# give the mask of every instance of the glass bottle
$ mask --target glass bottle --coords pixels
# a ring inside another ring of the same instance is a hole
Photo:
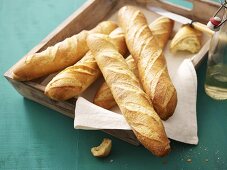
[[[223,100],[227,99],[227,22],[224,22],[221,27],[219,31],[215,32],[211,40],[209,52],[208,57],[207,68],[205,86],[205,92],[211,97],[218,100]],[[225,9],[225,14],[223,18],[223,22],[227,17],[227,12]]]

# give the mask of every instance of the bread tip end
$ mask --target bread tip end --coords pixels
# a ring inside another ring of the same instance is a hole
[[[13,80],[22,81],[26,81],[26,79],[22,77],[17,75],[14,71],[11,72],[12,78]]]

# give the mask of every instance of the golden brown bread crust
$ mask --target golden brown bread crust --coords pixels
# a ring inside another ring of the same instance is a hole
[[[120,26],[124,30],[126,42],[129,50],[133,57],[137,63],[139,74],[140,80],[146,93],[149,95],[152,100],[153,105],[160,117],[164,120],[168,119],[174,112],[177,102],[177,96],[176,91],[173,85],[169,76],[165,59],[162,51],[147,24],[146,18],[139,10],[134,7],[129,6],[125,6],[119,10],[118,17]]]
[[[115,101],[110,89],[107,84],[108,83],[104,82],[97,91],[94,98],[94,104],[95,104],[101,107],[106,109],[110,109],[117,104]],[[128,65],[130,70],[134,73],[137,78],[139,77],[139,75],[137,67],[135,62],[132,56],[130,54],[125,60]]]
[[[110,21],[104,21],[98,25],[90,31],[83,31],[69,38],[67,38],[63,41],[56,44],[39,53],[32,54],[22,59],[14,66],[12,71],[13,79],[20,81],[26,81],[38,78],[58,71],[76,63],[80,59],[84,56],[85,53],[89,50],[87,46],[86,39],[88,34],[97,32],[98,33],[108,34],[118,26],[116,24]]]
[[[110,89],[107,84],[108,83],[104,82],[97,91],[94,97],[94,104],[95,104],[101,107],[106,109],[110,109],[117,104],[115,101]],[[138,70],[135,62],[132,56],[130,54],[125,60],[128,65],[130,70],[134,73],[137,78],[139,77],[138,72]]]
[[[164,49],[170,37],[173,30],[174,25],[174,21],[164,16],[162,16],[158,18],[149,25],[149,27],[158,44],[161,49]]]
[[[69,67],[68,67],[56,75],[47,85],[45,89],[45,94],[52,99],[57,101],[66,100],[76,96],[80,94],[78,93],[81,92],[85,90],[88,86],[88,84],[91,84],[91,77],[94,79],[98,77],[100,74],[98,67],[94,58],[90,51],[88,51],[84,57],[74,65]]]
[[[194,53],[198,52],[201,48],[201,39],[202,33],[198,30],[197,30],[192,26],[188,24],[181,27],[180,29],[176,34],[171,42],[170,47],[171,51],[175,53],[175,52],[180,51],[188,51],[192,53]]]
[[[107,83],[110,88],[115,100],[117,103],[126,120],[131,127],[140,142],[149,150],[154,154],[158,156],[163,156],[167,154],[170,150],[169,141],[167,137],[161,120],[153,108],[150,100],[148,96],[140,87],[139,81],[133,73],[129,68],[126,62],[122,56],[117,50],[117,49],[107,36],[99,34],[92,34],[88,36],[87,42],[90,49],[95,58],[98,65]]]
[[[88,88],[101,74],[94,57],[89,50],[84,57],[74,65],[67,68],[56,75],[48,84],[45,89],[45,94],[51,98],[55,100],[66,100],[76,96],[80,94]],[[111,32],[110,37],[115,44],[119,51],[122,55],[125,55],[127,51],[127,47],[126,47],[124,35],[121,29],[119,28],[118,28]]]
[[[174,21],[166,17],[163,16],[158,18],[149,25],[149,27],[157,41],[160,47],[163,49],[167,43],[172,32],[174,24]],[[106,83],[107,82],[104,82],[97,91],[94,98],[94,103],[97,105],[106,109],[111,109],[114,105],[115,107],[116,103],[111,92]],[[139,77],[139,75],[137,67],[135,62],[132,56],[131,55],[126,58],[126,62],[138,79]]]

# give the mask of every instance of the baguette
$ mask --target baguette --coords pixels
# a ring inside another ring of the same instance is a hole
[[[116,24],[110,21],[104,21],[96,26],[95,28],[89,31],[83,31],[69,38],[67,38],[63,41],[58,43],[53,46],[49,47],[45,50],[41,52],[33,54],[27,56],[22,59],[14,66],[12,71],[13,79],[20,81],[26,81],[35,79],[61,70],[67,67],[76,63],[80,59],[81,59],[88,50],[86,42],[87,35],[91,33],[99,33],[108,34],[118,26]]]
[[[102,34],[92,34],[88,36],[87,42],[90,49],[95,58],[98,65],[107,83],[110,88],[115,100],[117,103],[122,113],[138,139],[144,146],[154,154],[158,156],[163,156],[167,154],[170,150],[169,141],[167,137],[161,120],[153,108],[150,100],[148,96],[140,87],[139,81],[129,68],[126,62],[115,46],[111,42],[109,37]]]
[[[74,65],[67,68],[56,75],[48,84],[45,89],[45,94],[54,100],[66,100],[76,96],[80,94],[88,88],[101,74],[94,57],[89,50],[84,57]],[[119,28],[118,28],[111,32],[109,36],[110,36],[117,47],[119,51],[122,55],[125,55],[127,51],[127,47],[126,47],[124,35],[121,29]]]
[[[119,23],[121,27],[125,33],[125,37],[128,48],[133,57],[137,64],[140,80],[144,90],[151,97],[154,108],[161,118],[161,119],[166,120],[173,114],[176,107],[177,101],[177,96],[176,91],[173,85],[169,76],[165,59],[162,51],[147,24],[145,16],[137,9],[133,7],[129,6],[125,6],[120,9],[118,15]]]
[[[165,45],[166,45],[171,34],[173,29],[174,23],[174,21],[166,17],[162,16],[163,17],[160,17],[150,24],[149,27],[151,29],[152,33],[157,40],[160,47],[160,48],[164,49]],[[97,105],[106,109],[111,109],[114,105],[115,107],[116,103],[106,82],[104,82],[97,91],[95,95],[94,100],[93,102]],[[137,67],[135,62],[132,56],[131,55],[126,58],[126,63],[127,63],[129,67],[136,76],[138,79],[139,77],[139,75]]]

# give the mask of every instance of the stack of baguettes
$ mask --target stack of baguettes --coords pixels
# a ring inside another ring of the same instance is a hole
[[[165,120],[172,116],[176,106],[177,100],[177,96],[176,91],[170,79],[167,68],[165,59],[163,55],[163,50],[171,34],[173,27],[173,21],[166,17],[160,17],[148,26],[146,19],[142,12],[136,8],[131,6],[125,6],[118,11],[118,19],[119,27],[114,23],[110,21],[105,21],[99,24],[93,29],[89,31],[83,31],[39,53],[32,54],[21,60],[14,66],[12,71],[14,79],[21,81],[26,81],[34,79],[60,71],[47,85],[45,91],[46,95],[55,100],[66,100],[79,95],[87,89],[99,76],[103,75],[105,82],[97,92],[94,99],[94,103],[102,107],[109,109],[117,103],[122,113],[138,139],[144,146],[154,154],[158,156],[165,156],[170,150],[169,140],[166,135],[161,119]],[[129,51],[131,55],[124,59],[128,52]]]

